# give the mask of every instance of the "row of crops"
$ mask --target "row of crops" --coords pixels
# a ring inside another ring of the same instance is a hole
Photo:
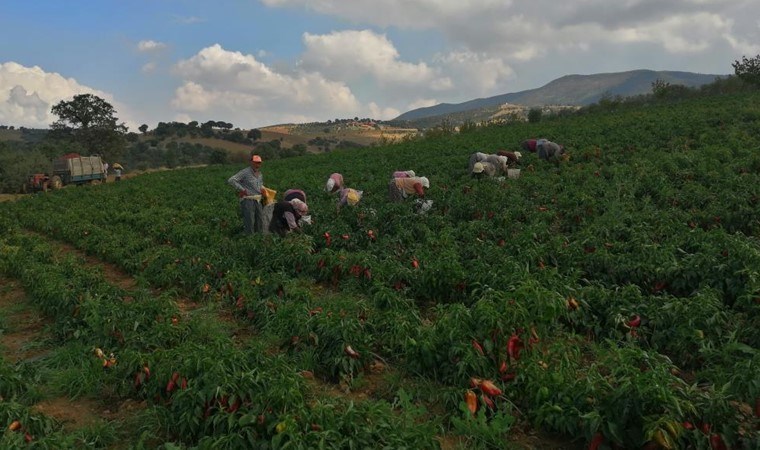
[[[149,405],[138,445],[165,443],[190,447],[337,447],[438,448],[451,437],[467,448],[520,446],[515,437],[536,431],[595,448],[756,448],[760,403],[760,126],[760,94],[716,97],[635,109],[621,109],[535,124],[490,127],[461,135],[264,163],[265,184],[281,192],[289,188],[305,189],[315,224],[291,237],[242,236],[235,195],[224,180],[239,167],[220,167],[157,173],[106,186],[70,189],[1,206],[0,272],[21,281],[34,303],[55,322],[61,357],[34,363],[85,373],[68,394],[145,400]],[[470,152],[514,148],[525,137],[548,137],[569,147],[572,159],[558,165],[525,155],[520,179],[473,181],[465,169]],[[126,293],[70,261],[51,261],[49,244],[29,236],[24,229],[64,242],[121,267],[144,283],[142,291]],[[28,363],[1,363],[0,380],[13,390],[1,393],[0,419],[10,423],[38,400]],[[407,168],[431,178],[432,211],[418,216],[409,203],[391,204],[384,198],[390,172]],[[204,313],[177,322],[176,296],[188,296],[213,309],[229,311],[254,335],[244,346],[233,342],[216,315]],[[366,192],[359,207],[336,210],[335,199],[320,191],[327,175],[341,171],[348,185]],[[56,423],[37,417],[36,442],[55,447],[84,437],[63,433]],[[119,363],[105,372],[93,358],[72,361],[71,354],[88,354],[97,345],[119,354]],[[375,388],[367,398],[324,394],[324,389],[361,390],[371,380]],[[22,434],[6,433],[0,442],[22,443]],[[379,361],[386,368],[381,377],[372,374]]]

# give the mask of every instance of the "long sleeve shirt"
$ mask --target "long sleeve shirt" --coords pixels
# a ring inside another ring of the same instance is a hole
[[[424,189],[418,177],[412,177],[410,178],[396,178],[395,181],[396,185],[401,191],[405,196],[415,194],[420,197],[424,197]]]
[[[227,180],[227,183],[234,187],[238,191],[247,191],[247,195],[256,195],[260,194],[263,187],[264,187],[263,178],[261,171],[254,172],[250,166],[241,170]]]

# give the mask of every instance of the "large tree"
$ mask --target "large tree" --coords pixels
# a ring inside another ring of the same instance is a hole
[[[113,106],[103,99],[93,94],[82,94],[74,96],[71,101],[61,101],[50,110],[60,118],[51,125],[53,139],[68,140],[77,145],[87,155],[99,154],[108,159],[118,158],[124,153],[126,143],[125,136],[128,129],[123,123],[118,123]]]
[[[760,86],[760,55],[750,58],[743,56],[741,61],[737,60],[732,64],[735,71],[735,75],[748,83]]]

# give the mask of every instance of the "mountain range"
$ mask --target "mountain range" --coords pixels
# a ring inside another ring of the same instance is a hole
[[[713,82],[718,77],[727,75],[704,74],[676,71],[656,71],[643,69],[623,72],[582,75],[567,75],[554,80],[539,88],[504,94],[486,98],[480,98],[456,104],[444,103],[433,106],[415,109],[402,114],[392,121],[412,121],[453,114],[461,115],[469,111],[497,108],[505,104],[514,104],[529,108],[551,105],[584,106],[597,102],[604,96],[634,96],[652,92],[652,83],[658,80],[674,85],[681,85],[689,87],[696,87]]]

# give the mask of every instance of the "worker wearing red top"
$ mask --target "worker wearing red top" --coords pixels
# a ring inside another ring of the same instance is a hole
[[[389,183],[389,199],[393,202],[400,202],[410,195],[416,195],[419,197],[425,197],[424,189],[430,186],[428,178],[424,177],[410,177],[408,178],[394,178]]]

